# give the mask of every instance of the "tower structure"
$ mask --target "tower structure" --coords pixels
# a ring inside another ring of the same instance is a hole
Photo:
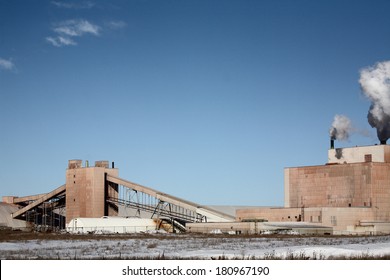
[[[108,202],[107,197],[113,198],[118,197],[118,185],[106,180],[107,175],[118,176],[118,169],[113,167],[109,168],[109,161],[96,161],[95,166],[90,167],[87,161],[84,167],[82,165],[82,160],[69,160],[68,164],[68,168],[66,172],[66,224],[74,218],[85,217],[98,218],[104,216],[118,216],[118,209],[117,205]]]

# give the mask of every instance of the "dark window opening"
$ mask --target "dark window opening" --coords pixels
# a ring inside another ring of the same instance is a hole
[[[372,162],[372,154],[367,154],[363,157],[365,158],[365,162]]]

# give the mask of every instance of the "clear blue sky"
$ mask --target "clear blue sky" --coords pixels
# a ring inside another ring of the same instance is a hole
[[[360,69],[390,59],[390,1],[331,1],[261,1],[134,0],[130,1],[40,1],[0,0],[0,195],[24,195],[48,192],[64,183],[68,159],[115,161],[121,177],[202,204],[261,205],[283,205],[283,171],[285,167],[326,164],[329,145],[329,128],[335,114],[345,114],[359,130],[369,131],[370,137],[355,134],[346,142],[337,141],[336,146],[370,145],[378,142],[366,118],[370,102],[362,95],[358,82]]]

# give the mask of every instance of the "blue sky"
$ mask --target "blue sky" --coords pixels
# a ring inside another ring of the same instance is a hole
[[[0,1],[0,195],[24,195],[48,192],[64,183],[67,160],[72,159],[115,161],[121,177],[202,204],[261,205],[283,205],[283,168],[293,166],[326,164],[329,145],[329,129],[335,114],[343,114],[349,117],[355,127],[367,135],[354,133],[347,142],[336,141],[336,146],[372,145],[378,141],[366,118],[370,102],[362,94],[358,82],[360,69],[390,59],[390,1],[261,1],[234,0],[218,1],[163,0],[103,1]]]

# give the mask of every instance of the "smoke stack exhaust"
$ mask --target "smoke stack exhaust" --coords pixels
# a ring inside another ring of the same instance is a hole
[[[352,126],[351,122],[349,118],[343,115],[335,115],[332,124],[331,128],[329,129],[330,143],[331,149],[334,149],[334,140],[348,141],[349,137],[349,136],[352,131]]]
[[[386,144],[386,140],[390,138],[390,61],[376,63],[374,66],[365,68],[360,71],[360,77],[359,82],[362,90],[366,97],[372,102],[367,116],[369,124],[374,128],[376,128],[378,138],[381,144]]]

